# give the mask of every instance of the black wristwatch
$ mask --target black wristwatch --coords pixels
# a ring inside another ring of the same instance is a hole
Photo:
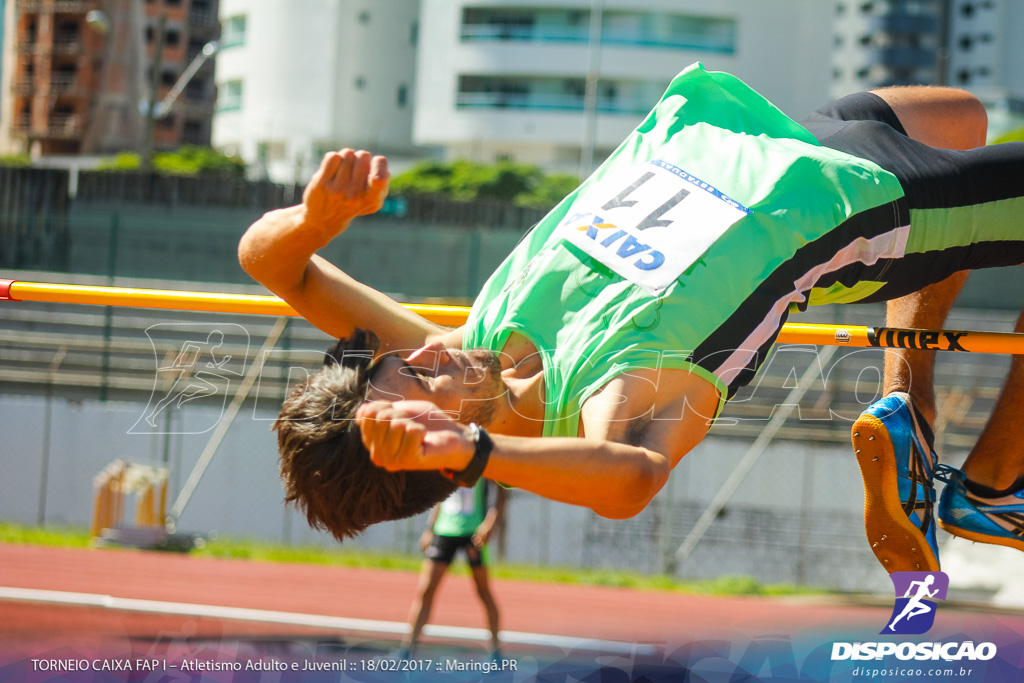
[[[442,473],[447,477],[463,487],[470,488],[476,485],[485,469],[494,446],[493,442],[486,430],[475,423],[468,424],[474,440],[474,453],[466,468],[460,471],[456,471],[449,469],[443,469]]]

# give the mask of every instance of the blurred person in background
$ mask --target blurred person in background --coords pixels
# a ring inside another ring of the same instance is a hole
[[[475,588],[485,612],[487,627],[491,635],[490,647],[492,659],[500,657],[499,625],[500,619],[499,610],[490,586],[488,570],[490,554],[487,544],[502,522],[508,491],[486,479],[481,479],[471,488],[459,488],[444,501],[433,508],[419,543],[426,556],[421,569],[416,597],[411,606],[409,620],[410,632],[403,642],[397,656],[404,659],[413,656],[423,628],[428,622],[438,589],[457,552],[462,550],[468,563]]]

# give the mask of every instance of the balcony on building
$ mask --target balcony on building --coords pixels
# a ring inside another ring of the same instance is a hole
[[[874,33],[886,33],[896,35],[913,35],[936,34],[939,29],[939,22],[938,17],[924,14],[899,14],[896,13],[872,17],[867,24],[868,30]]]
[[[65,68],[52,72],[50,79],[50,90],[51,96],[75,96],[85,91],[80,86],[79,77],[77,71],[73,68]]]
[[[22,15],[41,13],[45,9],[45,4],[40,0],[18,0],[17,7],[18,12]]]
[[[203,35],[206,36],[215,36],[219,31],[220,25],[218,16],[216,6],[204,0],[193,0],[189,10],[188,19],[188,24],[191,36]]]
[[[79,114],[71,110],[56,109],[47,119],[46,126],[43,130],[32,128],[31,137],[44,139],[64,141],[72,141],[80,139],[84,133],[84,120]]]
[[[921,67],[934,65],[936,61],[936,51],[932,49],[906,46],[892,46],[883,48],[877,48],[869,51],[869,60],[875,63],[895,67]]]
[[[536,112],[583,112],[585,104],[585,83],[583,78],[517,78],[513,77],[464,75],[460,77],[456,104],[457,108],[476,109],[505,109],[528,110]],[[618,84],[611,81],[600,84],[595,108],[600,113],[632,115],[646,113],[649,109],[650,101],[647,96],[629,95],[629,91],[637,89],[635,84]]]
[[[53,39],[53,53],[59,55],[80,55],[83,48],[81,38],[79,22],[77,18],[59,15],[54,17],[55,29]]]
[[[605,11],[602,16],[601,39],[602,44],[626,47],[683,49],[695,49],[723,53],[734,53],[736,41],[736,23],[735,19],[704,16],[626,11]],[[494,7],[468,7],[463,10],[461,38],[464,42],[475,41],[507,41],[557,43],[587,43],[590,38],[590,12],[577,10],[555,10],[509,9]]]

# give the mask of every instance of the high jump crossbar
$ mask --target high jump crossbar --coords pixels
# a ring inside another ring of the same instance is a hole
[[[77,285],[0,280],[0,301],[25,301],[80,304],[279,316],[300,316],[298,312],[280,298],[273,296]],[[899,348],[981,353],[1024,354],[1024,334],[1018,333],[953,330],[937,330],[803,323],[785,323],[777,340],[782,343],[871,348]],[[463,306],[438,305],[406,303],[402,305],[430,321],[447,326],[459,326],[466,321],[469,309]]]

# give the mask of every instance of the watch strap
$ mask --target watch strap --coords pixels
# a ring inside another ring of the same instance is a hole
[[[486,430],[475,423],[470,423],[469,427],[472,431],[474,442],[474,453],[469,463],[463,470],[459,471],[443,468],[442,473],[447,477],[463,487],[471,488],[477,484],[485,469],[494,446],[493,442]]]

